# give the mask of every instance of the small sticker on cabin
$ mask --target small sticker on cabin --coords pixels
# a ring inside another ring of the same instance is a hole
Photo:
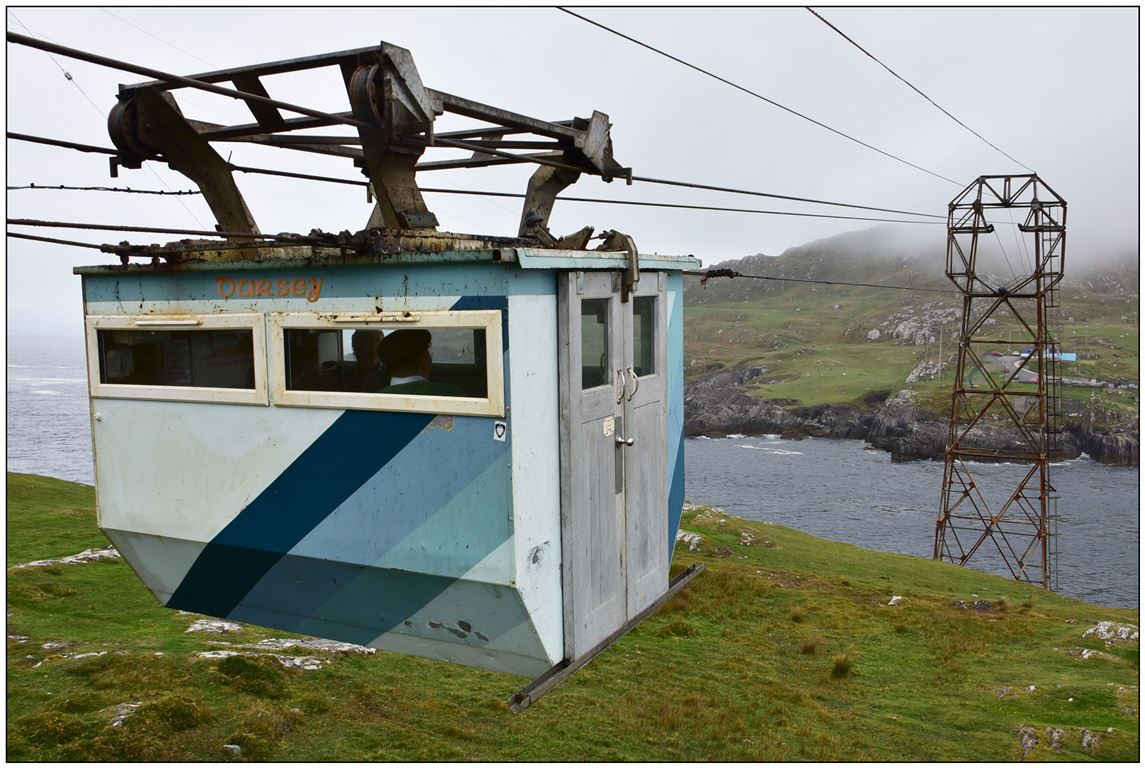
[[[502,421],[494,422],[493,434],[494,440],[502,442],[506,441],[507,427],[507,423]]]
[[[615,433],[615,417],[608,417],[603,422],[603,435],[606,437],[612,437]]]

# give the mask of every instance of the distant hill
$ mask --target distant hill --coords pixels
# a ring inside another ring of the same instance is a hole
[[[928,229],[928,237],[911,230],[882,225],[868,229],[843,233],[787,249],[777,256],[758,254],[714,264],[711,268],[732,269],[745,274],[789,279],[871,283],[924,288],[953,288],[945,276],[946,240],[942,228]],[[1139,261],[1136,253],[1129,251],[1101,255],[1073,254],[1067,251],[1063,295],[1110,294],[1120,296],[1137,295],[1139,283]],[[809,284],[755,279],[711,280],[703,289],[686,293],[687,305],[714,304],[739,301],[796,290],[810,290]],[[1011,252],[1001,259],[998,253],[983,253],[983,272],[1019,271],[1023,258],[1012,253],[1018,246],[1011,246]],[[689,287],[700,288],[699,278],[690,278]],[[817,292],[829,291],[831,286],[819,286]]]
[[[685,411],[688,434],[777,432],[872,439],[880,419],[886,416],[917,437],[925,423],[934,438],[888,448],[894,452],[915,457],[941,455],[962,311],[962,296],[945,276],[945,236],[941,227],[918,231],[882,226],[833,236],[788,249],[778,256],[758,254],[712,266],[741,273],[738,278],[687,278],[685,297]],[[1079,436],[1071,450],[1115,463],[1136,464],[1139,362],[1139,265],[1136,253],[1067,254],[1057,308],[1049,313],[1050,332],[1078,359],[1064,366],[1061,374],[1074,380],[1062,389],[1065,424]],[[1015,239],[1005,252],[992,242],[984,243],[979,262],[981,273],[998,276],[1000,284],[1032,267],[1031,253]],[[1030,344],[1030,334],[1019,322],[1002,318],[992,327],[1000,341],[996,351]],[[910,414],[897,413],[910,402]]]
[[[945,288],[943,241],[927,243],[918,236],[890,227],[876,227],[871,229],[844,233],[788,249],[778,256],[758,254],[716,264],[713,268],[733,269],[744,274],[803,280],[821,280],[891,284]],[[686,304],[711,304],[740,301],[802,288],[801,284],[776,281],[744,279],[711,280],[702,290],[689,291],[686,295]],[[699,278],[688,286],[699,288]]]

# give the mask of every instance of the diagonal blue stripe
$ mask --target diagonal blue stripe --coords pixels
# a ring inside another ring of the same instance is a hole
[[[446,586],[475,566],[511,536],[511,523],[506,513],[511,509],[510,469],[506,460],[508,442],[493,441],[487,418],[456,417],[451,431],[428,428],[397,457],[364,484],[273,567],[246,596],[230,617],[244,622],[249,611],[281,611],[274,627],[307,633],[291,622],[311,622],[311,617],[377,626],[377,635],[393,627],[368,623],[383,603],[401,621],[423,606],[413,599],[422,593],[432,600],[437,593],[425,587],[431,582]],[[382,590],[378,579],[389,585],[394,577],[379,577],[383,559],[386,569],[427,576],[413,589]],[[389,559],[395,546],[404,542],[401,555]]]
[[[430,414],[346,411],[224,529],[204,549],[166,605],[170,607],[221,617],[228,616],[247,594],[286,553],[410,443],[434,417]]]

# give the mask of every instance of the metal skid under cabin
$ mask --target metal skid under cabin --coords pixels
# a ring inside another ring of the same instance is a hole
[[[110,122],[122,167],[159,158],[198,182],[228,240],[121,249],[123,265],[76,268],[82,276],[100,526],[158,599],[167,607],[524,675],[539,675],[584,661],[663,600],[683,498],[682,270],[697,264],[692,257],[639,256],[630,238],[609,232],[602,249],[587,250],[591,228],[559,240],[545,226],[556,194],[584,172],[609,177],[631,174],[612,161],[607,116],[549,124],[421,87],[407,51],[383,46],[123,88]],[[260,234],[212,141],[247,141],[353,157],[368,177],[377,200],[367,228],[356,235],[312,235],[268,243]],[[517,238],[440,234],[413,180],[415,170],[520,161],[503,148],[544,148],[529,187]],[[352,112],[287,119],[266,98],[259,77],[324,66],[340,67]],[[183,118],[172,93],[181,88],[230,81],[256,118],[249,126],[216,126]],[[450,135],[481,142],[472,158],[436,163],[418,161],[423,150],[443,143],[432,119],[445,110],[494,124]],[[292,129],[355,123],[357,136],[293,136]],[[152,256],[150,263],[128,264],[129,256]]]

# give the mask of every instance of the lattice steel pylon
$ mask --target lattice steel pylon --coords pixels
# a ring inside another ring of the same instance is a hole
[[[1056,588],[1056,494],[1049,477],[1050,456],[1060,451],[1060,404],[1059,347],[1047,329],[1046,309],[1057,306],[1057,294],[1064,267],[1066,202],[1035,175],[981,176],[949,204],[946,275],[963,293],[963,312],[953,387],[940,512],[937,518],[933,557],[964,565],[976,555],[981,559],[999,556],[1014,579]],[[1000,252],[1011,272],[1011,279],[988,274],[979,256],[990,242],[978,236],[991,233],[1003,248],[986,212],[1008,216],[1005,226],[1016,225],[1021,269],[1015,272],[1004,249]],[[986,438],[988,427],[1015,427],[1019,439],[1002,442]],[[1014,208],[1026,213],[1021,224],[1014,222]],[[1025,349],[1012,355],[1015,340]],[[972,469],[974,462],[991,462]]]

